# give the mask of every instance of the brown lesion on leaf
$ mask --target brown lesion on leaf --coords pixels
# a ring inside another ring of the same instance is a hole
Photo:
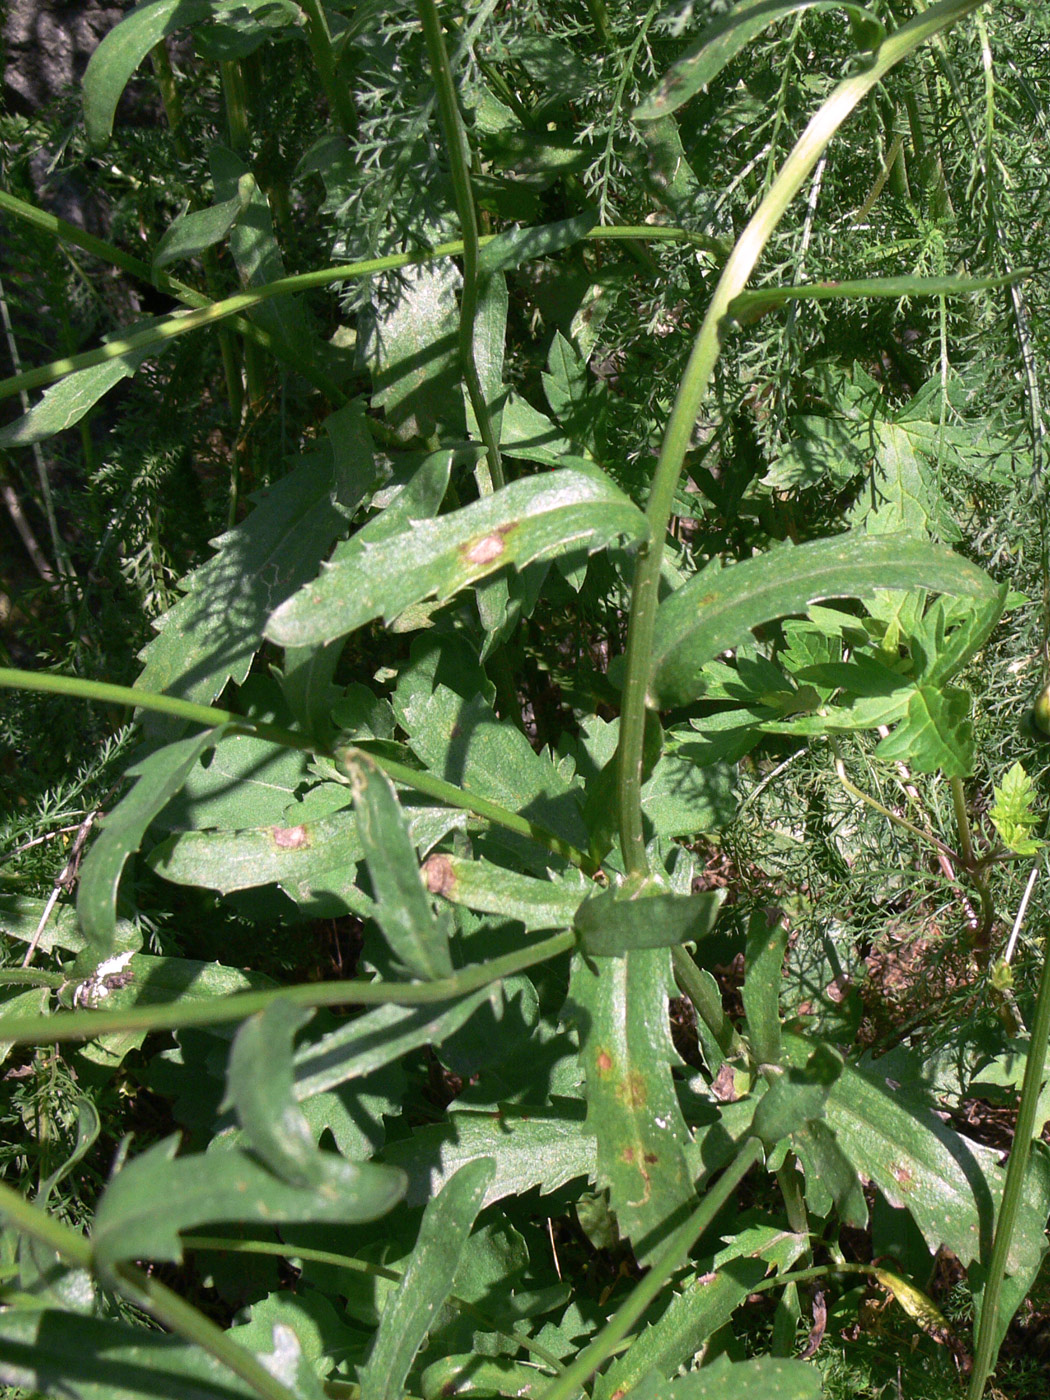
[[[644,1079],[641,1073],[637,1071],[631,1071],[619,1083],[616,1090],[617,1098],[626,1106],[630,1108],[643,1108],[647,1102],[647,1093]]]
[[[604,1049],[600,1049],[597,1053],[596,1060],[596,1067],[600,1075],[605,1076],[613,1069],[613,1061],[610,1055]]]
[[[301,824],[296,826],[287,828],[275,827],[271,828],[271,834],[274,846],[279,850],[299,850],[310,846],[310,838],[307,826]]]
[[[891,1172],[896,1182],[905,1190],[909,1189],[913,1183],[913,1173],[902,1163],[896,1162],[891,1165]]]
[[[461,552],[466,563],[473,567],[490,564],[501,556],[506,551],[505,538],[515,527],[515,522],[500,527],[491,533],[484,535],[461,547]]]
[[[421,870],[426,888],[429,893],[450,897],[456,886],[456,877],[454,868],[448,856],[439,854],[430,856],[422,865]]]

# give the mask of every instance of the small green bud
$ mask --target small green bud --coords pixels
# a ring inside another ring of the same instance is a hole
[[[1037,697],[1034,703],[1032,713],[1032,721],[1034,725],[1043,735],[1050,737],[1050,685],[1047,685]]]

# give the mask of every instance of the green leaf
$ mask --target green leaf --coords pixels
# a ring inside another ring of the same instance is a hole
[[[597,1183],[607,1188],[622,1234],[630,1239],[640,1264],[652,1262],[669,1230],[681,1220],[695,1198],[686,1152],[693,1142],[679,1103],[670,1067],[677,1059],[669,1036],[667,1002],[674,991],[667,949],[636,949],[621,957],[603,959],[595,972],[581,957],[575,958],[569,991],[572,1013],[580,1027],[588,1106],[587,1126],[597,1137]]]
[[[66,1311],[9,1308],[0,1313],[0,1381],[6,1386],[19,1387],[29,1393],[67,1397],[71,1400],[154,1400],[161,1394],[168,1400],[233,1400],[234,1396],[257,1400],[257,1391],[201,1348],[160,1332],[109,1319],[82,1316]]]
[[[496,1172],[486,1191],[485,1205],[538,1188],[541,1194],[548,1194],[576,1178],[593,1175],[595,1168],[595,1141],[584,1125],[582,1112],[574,1099],[545,1106],[528,1105],[492,1111],[450,1111],[443,1123],[415,1130],[409,1138],[388,1144],[383,1153],[384,1160],[403,1169],[409,1182],[405,1200],[408,1205],[419,1205],[438,1192],[462,1165],[487,1154],[496,1161]]]
[[[745,977],[742,994],[751,1051],[760,1065],[779,1065],[781,1056],[780,991],[789,930],[788,920],[775,909],[768,918],[764,911],[754,911],[749,924],[745,957]]]
[[[1031,269],[1023,269],[1013,274],[993,278],[935,277],[909,276],[808,283],[795,286],[772,286],[742,293],[729,302],[728,314],[743,325],[758,319],[769,311],[790,303],[836,300],[850,298],[883,298],[897,300],[911,297],[960,295],[999,288],[1031,275]]]
[[[1000,786],[993,787],[994,803],[988,814],[1004,844],[1018,855],[1036,855],[1045,843],[1033,837],[1032,833],[1043,817],[1033,809],[1035,792],[1033,782],[1019,762],[1015,762],[1006,773]]]
[[[429,856],[422,868],[427,889],[454,904],[520,921],[528,931],[571,927],[578,907],[587,894],[587,886],[564,878],[541,880],[509,870],[483,859],[471,860],[442,853]]]
[[[493,430],[497,443],[501,435],[502,409],[508,393],[503,381],[503,373],[509,297],[505,275],[501,272],[488,275],[481,283],[473,330],[473,354],[484,400],[488,407]],[[481,434],[465,384],[462,390],[468,432],[473,441],[481,441]]]
[[[375,916],[393,953],[410,976],[427,979],[448,976],[453,972],[446,924],[435,918],[428,899],[415,850],[392,785],[375,763],[361,751],[345,750],[341,760],[350,779],[359,836],[371,878],[376,907]]]
[[[520,265],[562,250],[582,240],[595,224],[592,213],[584,213],[565,220],[527,228],[510,229],[495,236],[482,247],[479,260],[479,275],[484,275],[512,270]]]
[[[95,147],[104,146],[110,137],[117,105],[130,78],[149,52],[160,40],[181,28],[197,24],[211,16],[213,7],[209,0],[151,0],[128,13],[102,40],[92,54],[83,78],[84,117],[89,141]]]
[[[371,442],[359,404],[338,411],[343,452],[335,457],[330,449],[311,453],[275,485],[252,496],[257,506],[239,526],[214,541],[218,553],[181,582],[187,594],[157,623],[159,634],[142,652],[146,665],[135,688],[166,693],[201,704],[212,703],[230,679],[241,685],[263,640],[263,627],[269,614],[313,575],[334,538],[345,529],[346,515],[358,505],[376,477]]]
[[[468,1398],[506,1396],[527,1400],[539,1395],[550,1383],[550,1377],[531,1365],[516,1363],[500,1357],[484,1357],[472,1352],[445,1357],[429,1365],[420,1378],[420,1388],[423,1400],[447,1400],[451,1396]]]
[[[385,1005],[358,1016],[344,1026],[297,1050],[294,1057],[295,1095],[299,1102],[330,1090],[348,1081],[361,1078],[421,1046],[436,1047],[466,1023],[480,1006],[495,995],[492,987],[483,987],[477,991],[452,1001],[409,1007]]]
[[[496,1170],[492,1158],[483,1158],[464,1165],[445,1184],[440,1193],[427,1204],[414,1249],[403,1273],[400,1287],[388,1297],[367,1363],[360,1374],[361,1400],[400,1400],[411,1364],[452,1287],[459,1258]]]
[[[249,205],[255,189],[255,178],[248,172],[238,179],[236,194],[229,199],[204,209],[190,211],[175,219],[163,235],[153,255],[152,266],[155,271],[184,259],[192,258],[223,240]]]
[[[450,406],[459,406],[458,302],[456,294],[462,279],[452,260],[405,268],[399,275],[397,297],[376,315],[371,335],[361,343],[361,352],[373,371],[372,408],[384,410],[387,418],[403,438],[429,439],[438,423],[449,421]]]
[[[227,1091],[222,1107],[233,1107],[249,1145],[271,1171],[292,1185],[322,1190],[329,1189],[333,1157],[318,1150],[306,1118],[295,1099],[292,1054],[294,1035],[311,1020],[313,1012],[279,1000],[248,1019],[239,1028],[231,1050],[227,1073]]]
[[[630,1347],[597,1381],[594,1400],[609,1400],[630,1391],[632,1397],[640,1391],[657,1396],[673,1393],[666,1379],[674,1376],[682,1366],[691,1362],[710,1335],[728,1322],[735,1311],[766,1273],[765,1261],[753,1259],[735,1259],[717,1271],[695,1277],[679,1292],[675,1293],[666,1309],[657,1321],[648,1325],[634,1338]],[[651,1372],[665,1380],[661,1385],[646,1385],[645,1379]],[[747,1400],[755,1400],[756,1392],[750,1391]],[[722,1400],[723,1392],[719,1389],[716,1400]]]
[[[621,536],[634,543],[644,538],[646,526],[639,510],[606,478],[577,471],[561,471],[540,476],[520,479],[456,512],[417,524],[410,531],[375,543],[350,559],[336,561],[274,613],[266,627],[266,636],[281,645],[298,646],[331,640],[380,617],[389,622],[413,604],[432,596],[441,601],[510,564],[520,569],[534,560],[573,550],[592,552]]]
[[[842,9],[858,27],[858,39],[868,49],[876,48],[885,34],[884,26],[871,12],[846,0],[741,0],[731,11],[713,20],[705,29],[698,40],[670,69],[633,114],[636,121],[651,121],[670,115],[716,77],[734,56],[772,24],[791,14],[811,9]]]
[[[269,1226],[290,1222],[359,1223],[374,1220],[387,1213],[404,1196],[405,1176],[397,1169],[372,1163],[353,1163],[331,1154],[324,1189],[295,1186],[282,1181],[240,1148],[221,1145],[206,1153],[175,1157],[179,1137],[173,1136],[128,1162],[110,1182],[98,1206],[92,1236],[96,1262],[102,1270],[124,1260],[151,1259],[177,1262],[183,1257],[179,1231],[222,1221]]]
[[[39,401],[20,417],[0,428],[0,448],[26,446],[42,441],[76,424],[119,382],[134,375],[145,360],[162,352],[164,345],[156,345],[146,349],[134,350],[66,375],[46,390]],[[162,319],[158,317],[139,320],[104,337],[104,343],[147,331]]]
[[[684,895],[663,892],[626,899],[616,891],[609,891],[584,901],[576,911],[574,926],[580,934],[580,944],[584,954],[602,957],[622,957],[634,949],[648,949],[672,946],[702,938],[714,928],[724,897],[723,891]]]
[[[112,952],[116,931],[116,913],[119,884],[127,861],[138,849],[150,824],[171,798],[176,794],[204,751],[214,746],[226,730],[220,726],[166,746],[129,769],[127,775],[136,779],[134,787],[101,822],[101,831],[88,853],[81,870],[77,903],[78,917],[93,954],[99,962]]]
[[[943,545],[904,536],[877,536],[855,533],[797,546],[783,546],[723,570],[710,566],[661,603],[657,615],[650,694],[656,709],[685,703],[697,695],[703,663],[751,640],[751,629],[768,621],[801,612],[818,600],[842,597],[865,598],[885,588],[927,588],[985,602],[998,590],[983,571]]]
[[[921,684],[910,693],[905,718],[890,735],[880,741],[875,751],[876,757],[888,762],[906,762],[915,772],[930,773],[942,772],[946,777],[967,777],[972,775],[974,762],[973,725],[970,716],[970,695],[957,687],[938,688]]]
[[[545,753],[535,753],[522,731],[502,722],[478,695],[466,701],[442,684],[429,693],[425,687],[414,691],[395,704],[399,719],[408,734],[411,748],[428,770],[457,785],[467,793],[487,798],[540,823],[573,844],[586,843],[586,832],[577,801],[577,793]]]
[[[738,807],[738,798],[735,769],[727,762],[697,765],[687,753],[664,753],[659,755],[652,772],[642,789],[642,810],[655,835],[662,838],[694,837],[701,833],[712,834],[725,828],[735,817]]]
[[[27,944],[35,940],[45,911],[46,901],[15,892],[0,892],[0,927],[5,935]],[[86,945],[73,904],[59,904],[53,908],[36,945],[42,952],[50,953],[59,948],[74,953],[81,952]]]
[[[842,1058],[828,1046],[819,1044],[802,1067],[790,1066],[774,1077],[757,1104],[751,1131],[761,1139],[767,1151],[811,1121],[818,1121],[823,1118],[830,1091],[842,1072]]]
[[[173,835],[152,849],[147,863],[164,878],[176,884],[201,886],[224,894],[268,884],[297,884],[336,869],[344,869],[362,860],[364,855],[358,834],[357,823],[348,811],[338,811],[327,817],[290,826],[277,825],[236,831],[196,831]]]
[[[1002,1195],[1004,1175],[997,1150],[975,1142],[954,1131],[929,1108],[877,1076],[846,1063],[828,1095],[824,1117],[838,1144],[855,1168],[873,1181],[892,1206],[909,1210],[932,1252],[947,1246],[965,1267],[990,1249],[993,1214]],[[1032,1241],[1019,1239],[1012,1244],[1008,1273],[1022,1273],[1032,1265]],[[812,1046],[799,1036],[784,1035],[786,1057],[797,1065],[805,1062]]]
[[[280,822],[307,777],[308,756],[300,752],[248,734],[226,734],[206,760],[202,757],[187,776],[185,783],[163,812],[161,821],[168,830],[178,831],[197,828],[239,828]]]
[[[700,1369],[670,1381],[648,1376],[631,1391],[632,1400],[820,1400],[824,1392],[821,1371],[816,1365],[798,1360],[763,1357],[733,1363],[724,1354]]]

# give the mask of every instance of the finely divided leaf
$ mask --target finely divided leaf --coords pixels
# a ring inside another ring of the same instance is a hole
[[[661,603],[657,616],[649,699],[655,708],[667,708],[694,699],[702,689],[701,667],[719,654],[751,640],[751,629],[765,622],[804,611],[815,601],[840,597],[867,598],[878,590],[925,588],[985,602],[998,592],[995,585],[981,569],[942,545],[909,536],[877,536],[855,533],[796,546],[782,546],[724,570],[710,566]]]
[[[510,564],[516,567],[572,549],[592,552],[620,536],[634,543],[645,537],[646,527],[641,513],[611,482],[596,474],[567,470],[516,480],[497,492],[438,519],[419,522],[406,532],[373,544],[350,559],[335,561],[272,614],[265,634],[280,645],[297,646],[331,640],[380,617],[389,622],[413,604],[433,596],[441,601]]]
[[[412,1361],[422,1345],[452,1287],[461,1254],[496,1170],[493,1159],[485,1157],[462,1166],[426,1206],[417,1240],[398,1289],[389,1294],[368,1361],[360,1374],[361,1400],[400,1400]]]

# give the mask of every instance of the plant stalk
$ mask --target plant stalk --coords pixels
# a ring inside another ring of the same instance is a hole
[[[670,1277],[687,1262],[689,1251],[750,1170],[763,1156],[763,1146],[757,1138],[749,1137],[741,1146],[735,1158],[713,1187],[706,1192],[700,1205],[685,1222],[675,1230],[648,1272],[593,1341],[581,1352],[558,1379],[539,1396],[537,1400],[573,1400],[602,1364],[610,1358],[663,1288]]]
[[[477,367],[474,344],[479,285],[479,232],[470,174],[470,154],[435,0],[416,0],[435,84],[438,109],[444,134],[463,246],[463,283],[459,322],[459,356],[470,402],[487,455],[492,487],[498,490],[505,481],[498,443]]]
[[[985,0],[944,0],[908,22],[885,40],[867,67],[842,82],[813,116],[730,254],[695,342],[676,397],[653,478],[647,512],[650,527],[649,542],[641,548],[636,569],[629,623],[618,753],[618,811],[621,847],[628,875],[648,874],[641,805],[644,725],[662,558],[675,493],[698,415],[720,352],[723,329],[731,301],[743,290],[770,237],[841,123],[882,78],[914,49],[981,4]]]
[[[966,1400],[981,1400],[986,1383],[994,1367],[999,1345],[999,1303],[1006,1266],[1017,1223],[1035,1129],[1036,1116],[1045,1068],[1047,1044],[1050,1039],[1050,941],[1044,940],[1044,957],[1019,1106],[1018,1115],[983,1293],[972,1375]],[[1041,1230],[1045,1222],[1041,1220],[1037,1224]]]

